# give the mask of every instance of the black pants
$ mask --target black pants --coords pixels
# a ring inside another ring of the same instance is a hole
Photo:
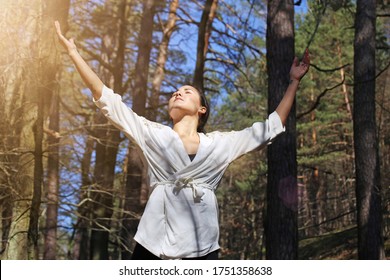
[[[161,259],[150,252],[145,248],[141,245],[137,243],[134,249],[131,260],[161,260]],[[218,250],[216,250],[206,255],[201,257],[191,258],[183,258],[183,260],[218,260]]]

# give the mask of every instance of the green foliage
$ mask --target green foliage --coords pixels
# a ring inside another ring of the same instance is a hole
[[[298,110],[298,115],[313,107],[319,96],[323,95],[314,110],[304,115],[298,120],[297,129],[299,139],[298,160],[299,164],[305,166],[315,166],[328,170],[332,163],[345,160],[345,156],[352,153],[352,122],[350,109],[352,105],[352,89],[349,85],[352,81],[353,45],[354,32],[353,27],[353,16],[348,5],[331,9],[318,6],[318,2],[309,2],[309,7],[320,12],[301,15],[297,18],[298,28],[296,35],[296,47],[299,53],[307,46],[309,38],[313,38],[309,46],[312,66],[308,75],[304,78],[297,98]],[[316,30],[317,21],[321,22]],[[341,85],[344,78],[344,87]]]

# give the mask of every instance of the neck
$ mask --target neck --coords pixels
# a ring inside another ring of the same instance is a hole
[[[197,131],[198,119],[190,116],[185,116],[179,121],[174,123],[173,128],[173,130],[182,136],[190,136],[197,135]]]

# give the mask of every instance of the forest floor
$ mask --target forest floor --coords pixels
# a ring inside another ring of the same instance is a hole
[[[323,235],[305,239],[299,242],[299,259],[304,260],[320,260],[324,259],[331,260],[352,260],[357,259],[357,228],[353,227],[336,232],[333,232]],[[390,238],[385,241],[385,247],[386,255],[387,259],[390,259]]]

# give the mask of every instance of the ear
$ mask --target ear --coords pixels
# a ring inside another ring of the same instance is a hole
[[[207,112],[207,108],[203,106],[201,106],[198,111],[198,113],[203,114],[205,114]]]

